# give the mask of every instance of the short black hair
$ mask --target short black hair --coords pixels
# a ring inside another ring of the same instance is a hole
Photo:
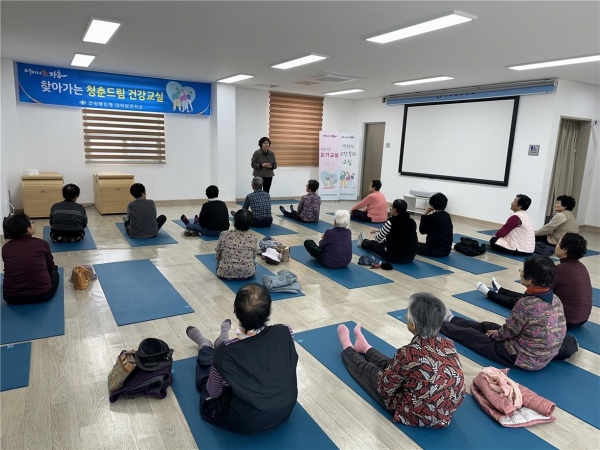
[[[311,192],[316,192],[319,188],[320,185],[318,181],[313,179],[309,180],[307,185],[308,187]]]
[[[382,185],[381,181],[379,180],[372,180],[371,185],[376,191],[379,191],[381,189]]]
[[[255,283],[251,283],[240,288],[236,295],[234,302],[234,311],[238,319],[241,326],[245,331],[258,329],[266,325],[270,317],[272,301],[268,290],[262,285]]]
[[[445,210],[446,206],[447,206],[448,200],[446,196],[442,193],[437,193],[430,197],[429,201],[430,207],[431,205],[434,209],[435,210]]]
[[[218,197],[219,193],[219,191],[218,187],[214,185],[211,185],[207,187],[205,193],[208,199],[213,199]]]
[[[270,146],[271,144],[271,142],[269,138],[267,137],[262,137],[258,142],[259,147],[263,148],[262,147],[262,145],[264,142],[268,142]]]
[[[576,201],[573,196],[564,195],[560,195],[562,196],[558,196],[556,200],[559,201],[562,205],[564,207],[568,210],[571,211],[575,208],[576,202]]]
[[[528,210],[528,209],[531,204],[531,200],[527,195],[521,194],[516,195],[517,201],[517,205],[521,207],[521,209],[525,211]]]
[[[571,232],[564,234],[560,241],[560,247],[565,250],[566,250],[568,258],[577,259],[581,259],[587,252],[587,242],[585,238],[579,234]]]
[[[551,287],[555,277],[555,265],[549,256],[539,255],[535,255],[524,260],[523,278],[531,281],[534,286],[541,287]]]
[[[137,199],[141,197],[146,192],[145,187],[143,184],[139,183],[134,183],[130,188],[130,193],[133,197]]]
[[[407,202],[401,199],[397,199],[393,201],[392,207],[400,214],[407,212]]]
[[[24,213],[17,213],[10,216],[3,222],[3,229],[4,233],[8,238],[13,239],[19,239],[23,237],[27,234],[27,229],[31,226],[31,222],[29,216]]]
[[[247,231],[250,227],[252,223],[253,219],[253,214],[250,210],[246,209],[240,209],[235,213],[234,218],[234,228],[240,231]]]
[[[64,199],[73,200],[75,200],[80,194],[80,189],[77,185],[73,184],[68,184],[62,187],[62,194]]]

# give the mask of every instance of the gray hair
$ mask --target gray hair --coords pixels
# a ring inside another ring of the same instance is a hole
[[[446,314],[446,308],[443,302],[431,293],[422,292],[411,295],[408,306],[407,313],[407,319],[415,325],[415,334],[421,337],[432,337],[437,336],[445,318]]]
[[[341,228],[348,228],[348,227],[350,223],[350,214],[348,210],[337,210],[334,214],[334,226]]]
[[[263,179],[260,177],[254,177],[252,180],[252,184],[253,188],[258,189],[262,189],[263,187]]]

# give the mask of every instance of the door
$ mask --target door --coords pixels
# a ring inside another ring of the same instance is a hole
[[[381,179],[381,174],[385,127],[385,123],[371,123],[365,125],[365,134],[363,164],[361,186],[361,198],[366,197],[369,192],[369,188],[372,181]]]

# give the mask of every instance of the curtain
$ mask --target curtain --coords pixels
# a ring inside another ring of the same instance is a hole
[[[572,195],[573,191],[576,156],[576,147],[578,142],[580,127],[580,122],[575,120],[561,119],[559,134],[556,151],[555,160],[546,209],[546,216],[550,216],[553,214],[556,197],[563,195]]]

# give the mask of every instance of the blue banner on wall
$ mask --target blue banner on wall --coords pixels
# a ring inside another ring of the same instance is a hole
[[[17,63],[20,102],[37,103],[89,108],[97,108],[115,110],[127,110],[198,115],[210,115],[211,84],[125,75],[27,64]]]

